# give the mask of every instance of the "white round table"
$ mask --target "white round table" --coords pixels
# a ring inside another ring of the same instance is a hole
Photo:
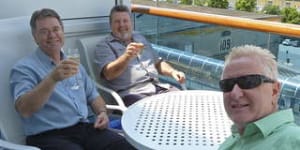
[[[170,92],[145,98],[130,106],[125,112],[122,117],[122,126],[127,140],[138,149],[177,150],[175,149],[186,150],[213,149],[217,149],[222,142],[231,134],[230,130],[232,123],[227,116],[223,106],[222,93],[215,91],[193,90],[187,91]]]

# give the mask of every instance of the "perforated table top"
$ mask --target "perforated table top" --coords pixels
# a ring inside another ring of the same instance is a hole
[[[187,91],[171,92],[153,96],[143,99],[129,107],[122,117],[122,124],[126,139],[137,148],[140,149],[174,150],[179,149],[187,150],[198,149],[217,149],[222,142],[230,135],[230,128],[232,123],[227,116],[223,106],[222,93],[214,91],[191,90]]]

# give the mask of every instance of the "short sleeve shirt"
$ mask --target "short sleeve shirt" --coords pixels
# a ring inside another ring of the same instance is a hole
[[[36,112],[31,116],[27,118],[22,118],[26,135],[33,135],[47,130],[63,128],[73,125],[79,122],[88,122],[87,117],[88,113],[88,109],[87,104],[89,104],[99,96],[96,87],[93,82],[88,76],[84,68],[80,64],[80,72],[76,74],[76,75],[58,82],[48,100],[41,109]],[[56,66],[54,62],[40,49],[38,48],[35,52],[17,62],[13,67],[11,71],[10,78],[10,86],[13,98],[16,103],[19,97],[35,88]],[[75,82],[78,82],[80,86],[78,90],[71,89]],[[61,51],[61,54],[65,60],[64,55]]]
[[[101,80],[104,85],[118,92],[122,97],[128,94],[151,93],[155,93],[155,87],[150,81],[150,76],[147,71],[151,74],[158,74],[154,64],[159,60],[159,56],[155,52],[148,41],[141,34],[135,33],[133,35],[133,42],[140,42],[144,44],[144,48],[141,53],[140,58],[136,58],[131,60],[127,68],[120,76],[115,79],[108,81],[102,75]],[[111,34],[107,37],[97,45],[95,53],[95,62],[98,67],[100,75],[105,66],[109,63],[115,60],[124,53],[127,46],[119,40],[114,38]],[[147,70],[146,72],[145,67]]]

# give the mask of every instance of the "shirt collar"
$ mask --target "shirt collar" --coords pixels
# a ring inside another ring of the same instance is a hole
[[[282,125],[282,124],[294,122],[294,120],[293,113],[291,109],[286,109],[288,110],[281,110],[273,113],[259,120],[252,123],[249,123],[246,127],[242,136],[244,136],[243,137],[252,135],[258,132],[259,132],[265,137],[272,133],[272,131]],[[233,136],[239,136],[238,130],[236,125],[232,125],[231,129]]]
[[[45,61],[45,63],[55,65],[55,64],[52,58],[47,55],[43,50],[38,47],[36,51],[37,55],[40,59],[41,60]],[[60,51],[61,59],[61,60],[65,59],[66,56],[61,52],[63,51]]]
[[[294,119],[292,109],[288,109],[286,110],[277,111],[277,112],[271,114],[267,117],[262,118],[262,119],[255,122],[254,123],[260,130],[262,132],[263,136],[266,136],[270,134],[276,128],[277,128],[283,124],[288,123],[294,122]]]

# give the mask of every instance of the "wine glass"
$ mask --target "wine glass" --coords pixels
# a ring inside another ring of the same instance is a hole
[[[78,48],[70,48],[68,49],[67,49],[66,53],[65,53],[68,59],[69,59],[76,61],[79,65],[80,63],[80,56]],[[79,89],[80,85],[79,82],[79,78],[78,80],[77,75],[75,75],[75,80],[77,81],[73,84],[75,85],[72,85],[71,89],[75,90]]]
[[[144,44],[142,43],[135,43],[135,45],[139,47],[141,49],[139,53],[138,52],[137,56],[139,60],[144,49]]]

